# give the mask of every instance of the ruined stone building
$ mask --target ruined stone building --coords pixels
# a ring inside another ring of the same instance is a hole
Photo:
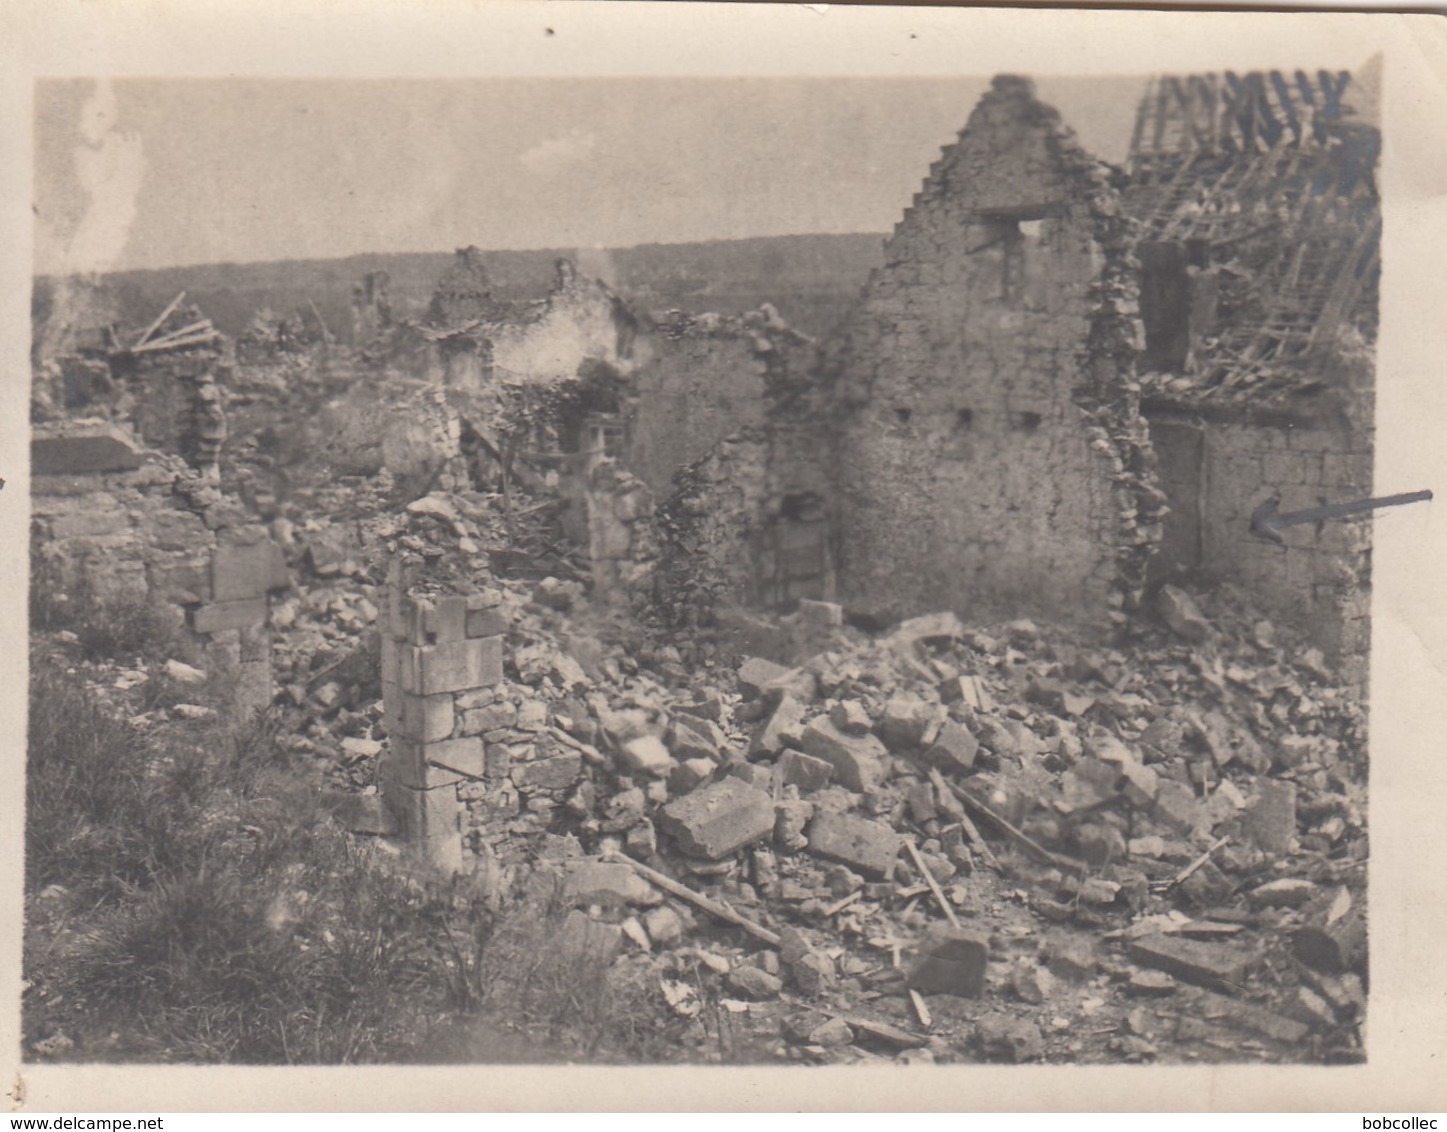
[[[1320,643],[1344,655],[1364,654],[1368,643],[1371,521],[1355,520],[1294,529],[1279,545],[1249,533],[1252,511],[1274,495],[1286,511],[1369,496],[1372,488],[1372,346],[1376,333],[1381,212],[1374,172],[1380,146],[1373,76],[1324,73],[1165,77],[1152,84],[1141,104],[1130,157],[1127,205],[1138,220],[1145,347],[1142,357],[1142,403],[1171,507],[1152,577],[1235,581],[1274,611],[1311,625]]]
[[[1368,84],[1345,75],[1229,74],[1153,81],[1141,106],[1128,168],[1118,171],[1092,158],[1024,78],[997,77],[954,144],[945,149],[886,244],[885,256],[811,381],[799,381],[753,434],[727,442],[691,468],[665,509],[664,600],[681,607],[788,606],[802,596],[835,598],[866,622],[949,608],[980,622],[1029,615],[1095,629],[1122,624],[1162,582],[1237,583],[1269,613],[1305,625],[1332,652],[1360,652],[1365,644],[1370,525],[1328,524],[1277,545],[1250,534],[1251,513],[1276,492],[1284,509],[1367,494],[1371,486],[1371,364],[1380,215],[1373,170],[1379,146]]]
[[[59,353],[41,359],[33,380],[31,445],[32,603],[88,608],[89,616],[123,619],[142,606],[162,617],[208,666],[228,673],[237,705],[245,710],[264,708],[272,699],[270,596],[291,583],[282,552],[253,514],[218,487],[220,454],[228,433],[220,378],[225,344],[213,325],[180,295],[139,333],[121,331],[109,310],[102,326],[80,326],[57,338],[52,323],[42,322],[36,338]],[[59,311],[61,320],[97,317],[94,305],[87,314]]]
[[[1145,431],[1133,395],[1135,285],[1127,224],[1107,167],[1088,156],[1024,78],[1000,77],[977,107],[956,143],[944,151],[886,246],[885,265],[874,273],[838,344],[834,392],[838,479],[836,499],[838,597],[850,608],[882,616],[949,607],[983,620],[1030,614],[1100,626],[1136,603],[1159,501],[1149,489]]]
[[[219,454],[227,434],[223,391],[218,381],[223,364],[223,339],[210,320],[181,293],[140,333],[124,336],[117,327],[114,308],[105,302],[98,287],[82,287],[83,281],[65,280],[57,286],[57,299],[86,295],[85,302],[62,301],[49,311],[37,312],[36,356],[32,386],[32,422],[89,417],[119,423],[152,449],[183,457],[188,464],[213,480],[219,473]]]
[[[554,285],[545,297],[528,303],[498,299],[478,248],[463,248],[438,283],[424,321],[415,329],[430,347],[415,355],[413,373],[452,387],[480,391],[494,384],[547,384],[574,378],[585,363],[607,366],[621,373],[631,371],[638,362],[634,349],[640,327],[636,314],[603,283],[581,276],[568,260],[558,260]]]

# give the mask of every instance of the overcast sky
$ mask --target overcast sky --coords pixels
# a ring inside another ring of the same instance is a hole
[[[475,81],[197,80],[44,81],[36,85],[36,271],[117,269],[215,262],[337,257],[364,252],[435,251],[472,243],[485,249],[612,246],[801,233],[886,232],[895,223],[938,152],[963,127],[988,78],[927,79],[500,79]],[[1098,156],[1121,161],[1143,78],[1041,79],[1039,89]]]

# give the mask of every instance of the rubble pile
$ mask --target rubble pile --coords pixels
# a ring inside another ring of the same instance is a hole
[[[656,964],[664,997],[680,1015],[700,1015],[710,1003],[746,1020],[760,1047],[786,1059],[1201,1060],[1357,1059],[1364,986],[1363,720],[1314,650],[1297,651],[1270,623],[1242,617],[1218,594],[1209,619],[1185,593],[1172,593],[1170,636],[1144,637],[1126,650],[1080,648],[1027,621],[969,630],[952,613],[912,619],[878,639],[837,627],[830,647],[793,668],[749,658],[733,673],[687,675],[675,647],[573,663],[547,588],[518,610],[527,639],[499,692],[486,748],[546,738],[578,753],[580,779],[545,824],[529,801],[507,845],[530,841],[582,913],[613,927],[611,940]]]

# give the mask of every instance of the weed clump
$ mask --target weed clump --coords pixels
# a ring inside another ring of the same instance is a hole
[[[33,1031],[62,1024],[75,1033],[126,1035],[117,1048],[75,1047],[75,1057],[245,1063],[338,1063],[386,1059],[412,1049],[438,1012],[455,1009],[453,959],[443,944],[442,918],[459,916],[451,896],[341,830],[326,818],[318,793],[279,751],[274,720],[265,715],[238,719],[221,712],[207,722],[169,725],[159,734],[138,731],[54,658],[40,653],[32,662],[27,798],[26,883],[32,928],[47,928],[44,946],[35,930],[27,938],[27,1026]]]

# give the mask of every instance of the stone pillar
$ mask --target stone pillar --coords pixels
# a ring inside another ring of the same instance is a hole
[[[505,622],[497,606],[500,595],[493,592],[464,592],[465,582],[448,585],[430,580],[413,583],[398,561],[389,575],[386,618],[382,630],[382,682],[389,747],[379,762],[379,789],[405,840],[417,848],[428,861],[445,871],[458,872],[463,866],[464,801],[458,789],[485,779],[486,747],[480,734],[464,735],[460,724],[470,698],[502,681]]]

